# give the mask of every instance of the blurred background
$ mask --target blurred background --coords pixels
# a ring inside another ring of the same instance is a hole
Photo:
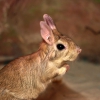
[[[82,48],[82,53],[80,54],[79,59],[71,64],[71,67],[68,73],[66,73],[65,77],[64,77],[65,82],[64,83],[68,85],[68,88],[66,86],[64,87],[61,83],[56,89],[53,84],[53,86],[51,86],[54,89],[53,92],[54,92],[55,89],[55,98],[50,99],[50,100],[67,100],[66,98],[70,98],[68,100],[78,100],[78,97],[81,98],[79,100],[81,100],[83,97],[80,97],[79,94],[81,94],[84,95],[88,100],[99,100],[100,98],[99,94],[100,94],[100,76],[99,73],[100,73],[100,0],[0,0],[0,65],[1,67],[3,66],[12,60],[20,56],[23,56],[35,52],[36,50],[38,50],[39,44],[42,40],[40,36],[40,26],[39,26],[39,23],[40,21],[43,20],[42,16],[43,16],[43,14],[48,13],[53,19],[54,20],[58,29],[62,33],[65,34],[67,34],[71,38],[72,38],[75,43],[78,44]],[[61,93],[58,93],[59,90],[58,87],[63,87],[65,89],[65,87],[66,87],[66,90],[64,90],[62,89],[62,92],[65,93],[65,98],[64,99],[61,97],[61,99],[57,99],[58,95],[56,93],[61,94]],[[49,92],[49,95],[47,100],[52,97],[51,96]],[[42,98],[43,99],[43,97],[38,98],[41,99]],[[66,93],[66,90],[68,90],[67,93]],[[73,90],[70,90],[68,88],[69,88]],[[75,93],[74,91],[76,91]],[[77,94],[76,92],[78,92]],[[66,94],[68,94],[67,96]],[[84,98],[83,100],[85,100]]]

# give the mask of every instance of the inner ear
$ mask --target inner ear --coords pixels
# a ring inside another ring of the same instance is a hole
[[[40,22],[41,34],[42,38],[46,41],[45,42],[49,44],[50,45],[52,45],[54,42],[54,36],[51,29],[50,28],[46,23],[47,22],[42,21]]]
[[[44,14],[43,17],[44,20],[47,24],[52,30],[56,29],[56,27],[54,23],[52,18],[47,14]]]
[[[59,35],[60,37],[60,34],[57,30],[56,26],[53,20],[48,14],[44,14],[43,17],[43,18],[46,23],[54,33],[55,35]]]

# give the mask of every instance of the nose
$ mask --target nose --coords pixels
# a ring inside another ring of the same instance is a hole
[[[78,54],[81,53],[82,49],[79,48],[81,47],[77,47],[77,52]]]

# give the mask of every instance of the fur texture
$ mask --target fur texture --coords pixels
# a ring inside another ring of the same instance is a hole
[[[78,47],[76,45],[71,39],[67,37],[62,35],[58,32],[54,23],[51,17],[46,14],[45,13],[43,17],[44,19],[45,20],[40,22],[41,31],[41,35],[43,39],[43,41],[40,45],[40,46],[39,50],[35,53],[16,59],[10,63],[0,70],[0,100],[29,100],[37,98],[41,92],[42,93],[45,90],[47,86],[55,77],[64,75],[66,72],[68,68],[67,67],[67,61],[73,61],[78,55],[81,51],[82,50]],[[60,50],[57,48],[57,44],[61,44],[65,47],[64,48],[63,50]]]

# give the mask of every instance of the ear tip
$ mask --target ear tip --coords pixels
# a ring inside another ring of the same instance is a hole
[[[44,18],[50,16],[48,14],[44,14],[43,17]]]

